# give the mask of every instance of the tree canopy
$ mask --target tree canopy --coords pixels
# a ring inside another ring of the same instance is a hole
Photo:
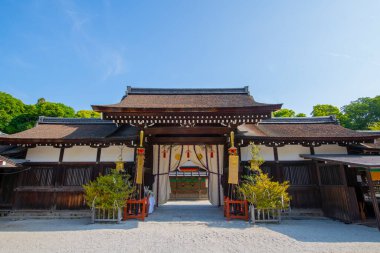
[[[290,109],[284,108],[274,112],[273,115],[275,117],[306,117],[306,115],[307,114],[301,113],[296,114],[295,111],[294,111]]]
[[[69,117],[92,118],[100,117],[99,113],[89,110],[81,110],[76,113],[73,108],[62,103],[49,102],[43,98],[39,98],[36,104],[30,105],[26,105],[20,100],[4,92],[0,92],[0,131],[10,134],[26,130],[33,127],[38,119],[39,116],[58,117],[68,118]]]
[[[342,110],[345,116],[341,123],[348,128],[356,130],[361,129],[368,129],[373,124],[380,121],[380,96],[377,96],[373,98],[366,97],[357,99],[349,104],[342,107]]]
[[[338,117],[342,114],[341,113],[338,107],[328,104],[318,104],[314,106],[313,105],[313,110],[311,113],[311,114],[313,117],[326,116],[334,115]]]
[[[90,110],[80,110],[76,112],[75,117],[82,118],[100,118],[100,113]]]

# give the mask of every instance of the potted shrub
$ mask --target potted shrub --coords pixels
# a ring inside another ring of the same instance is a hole
[[[287,191],[290,183],[286,181],[282,183],[274,181],[265,173],[260,168],[264,161],[259,154],[259,148],[252,143],[250,145],[251,158],[250,167],[251,175],[245,176],[238,187],[238,191],[244,199],[246,199],[250,204],[250,214],[252,223],[259,222],[281,222],[281,211],[289,206],[290,197]]]
[[[92,212],[92,222],[106,222],[108,221],[117,222],[121,221],[122,213],[121,209],[125,206],[127,200],[135,190],[135,188],[130,181],[130,176],[121,174],[115,170],[111,170],[111,173],[106,175],[102,175],[96,178],[96,180],[91,182],[84,186],[85,197],[87,205],[91,208]]]

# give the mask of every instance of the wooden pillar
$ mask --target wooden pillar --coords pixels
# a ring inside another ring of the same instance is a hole
[[[371,175],[370,170],[369,168],[366,168],[367,179],[369,188],[369,191],[372,203],[374,209],[375,217],[376,215],[377,226],[380,231],[380,212],[374,189],[373,183]]]
[[[220,190],[221,180],[220,176],[221,178],[220,169],[220,164],[219,159],[220,161],[219,153],[219,149],[218,145],[216,145],[217,161],[218,178],[218,206],[221,206],[221,201]]]
[[[159,179],[160,175],[159,177],[160,171],[160,146],[162,145],[158,145],[158,162],[157,167],[158,165],[157,170],[157,178],[156,193],[157,197],[156,195],[156,207],[158,207],[159,203]]]
[[[278,149],[277,147],[273,147],[274,158],[275,162],[276,173],[277,181],[282,182],[284,181],[283,174],[282,170],[281,169],[279,164]],[[272,174],[273,176],[273,173]]]
[[[344,166],[343,164],[339,164],[339,169],[342,180],[343,185],[347,187],[347,180],[345,171]]]

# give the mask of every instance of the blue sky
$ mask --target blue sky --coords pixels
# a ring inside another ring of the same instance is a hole
[[[359,97],[380,95],[380,1],[332,0],[298,1],[209,1],[205,0],[183,1],[178,0],[166,1],[18,1],[0,0],[0,90],[10,93],[28,103],[35,103],[40,96],[50,101],[62,102],[77,109],[89,109],[91,104],[108,104],[118,102],[124,93],[126,86],[179,88],[198,87],[237,87],[249,85],[251,93],[258,102],[284,103],[284,107],[309,114],[314,104],[327,103],[342,106]]]

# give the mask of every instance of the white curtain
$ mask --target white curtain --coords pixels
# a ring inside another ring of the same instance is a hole
[[[210,202],[214,205],[223,205],[223,191],[221,183],[221,176],[223,173],[223,165],[224,145],[153,145],[153,172],[155,179],[153,186],[153,190],[155,194],[157,203],[159,204],[163,204],[167,202],[170,196],[171,191],[169,179],[169,172],[177,170],[182,165],[189,160],[201,168],[206,169],[209,173],[208,189]],[[157,190],[157,181],[158,183],[158,193]]]

